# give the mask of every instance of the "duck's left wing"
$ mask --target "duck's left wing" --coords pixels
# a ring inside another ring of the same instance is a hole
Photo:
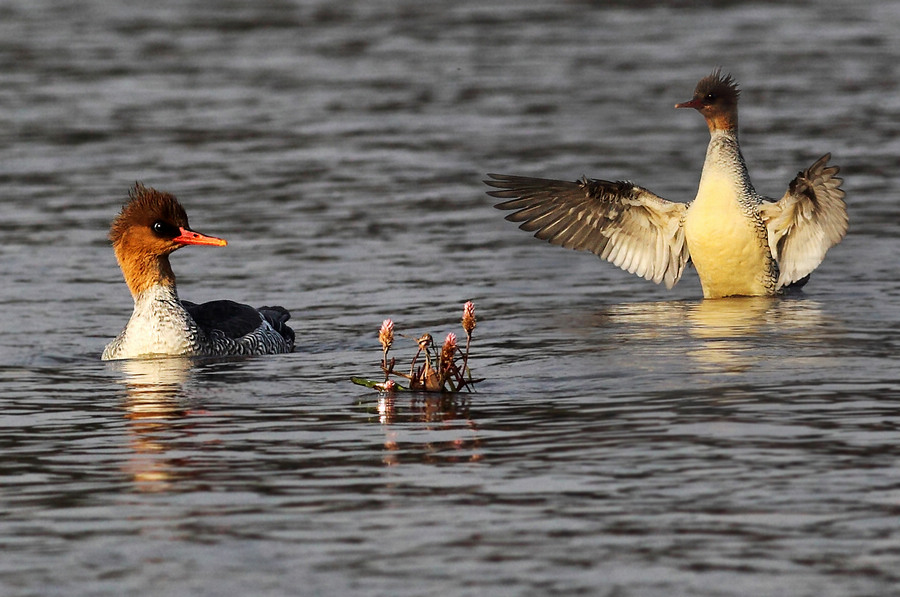
[[[845,193],[840,187],[843,180],[837,176],[839,166],[826,166],[831,154],[826,154],[792,180],[786,193],[778,202],[762,203],[760,214],[767,227],[770,249],[779,266],[780,272],[778,287],[783,287],[808,275],[821,263],[827,250],[842,240],[848,229],[848,218],[844,199]]]
[[[502,190],[488,192],[491,196],[508,200],[494,206],[500,210],[516,210],[505,217],[508,221],[521,222],[519,227],[550,243],[577,250],[589,251],[625,270],[657,283],[664,282],[669,289],[680,279],[690,255],[684,238],[683,220],[687,204],[670,202],[631,182],[582,179],[574,182],[506,175],[488,174],[491,179],[483,181],[488,185]]]

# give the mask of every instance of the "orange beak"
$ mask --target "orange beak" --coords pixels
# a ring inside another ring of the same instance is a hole
[[[180,234],[172,240],[180,244],[189,245],[227,246],[227,242],[225,239],[209,236],[184,228],[179,228]]]

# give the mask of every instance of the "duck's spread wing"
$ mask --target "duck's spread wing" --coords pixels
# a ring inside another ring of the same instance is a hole
[[[848,218],[844,201],[845,192],[840,188],[843,179],[837,177],[839,166],[826,166],[831,154],[826,154],[792,180],[786,193],[779,201],[762,204],[760,212],[767,228],[770,249],[779,266],[780,272],[778,283],[779,288],[801,279],[809,274],[821,263],[827,250],[839,242],[848,230]]]
[[[550,243],[577,250],[589,251],[625,270],[657,283],[664,282],[669,289],[680,279],[689,256],[684,237],[683,220],[687,205],[668,201],[632,183],[584,179],[574,182],[504,175],[490,174],[485,183],[502,190],[490,191],[488,195],[507,200],[494,206],[502,210],[514,210],[505,219],[521,223],[519,227]]]
[[[231,339],[237,339],[252,333],[262,326],[263,316],[257,309],[247,305],[228,300],[217,300],[200,304],[196,304],[189,301],[181,301],[184,307],[198,325],[206,334],[211,335],[213,330],[219,330],[227,337]]]

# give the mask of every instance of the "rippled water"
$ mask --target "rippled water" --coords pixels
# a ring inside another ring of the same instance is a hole
[[[0,543],[0,592],[4,595],[350,595],[888,595],[900,579],[900,391],[897,359],[900,112],[900,7],[892,1],[724,2],[707,9],[682,2],[321,2],[29,2],[0,7],[0,271],[4,332],[0,342]],[[502,220],[480,182],[485,172],[632,179],[672,200],[692,199],[708,136],[699,115],[671,109],[717,64],[743,83],[742,142],[758,190],[778,197],[794,173],[828,150],[843,168],[852,229],[797,298],[702,301],[694,272],[669,292],[588,256],[544,245]],[[98,354],[129,317],[131,303],[104,234],[134,180],[176,193],[187,207],[194,228],[229,239],[228,249],[190,248],[173,256],[183,298],[283,304],[293,312],[299,352],[278,357],[218,362],[171,360],[101,363]],[[488,380],[463,399],[399,396],[393,403],[349,382],[349,376],[377,374],[377,326],[388,316],[407,334],[456,332],[463,300],[479,306],[473,368]]]

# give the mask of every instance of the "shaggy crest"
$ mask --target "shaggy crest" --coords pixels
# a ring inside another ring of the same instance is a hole
[[[121,240],[130,225],[144,225],[148,227],[157,221],[163,221],[177,227],[189,228],[188,218],[184,209],[174,196],[145,186],[137,181],[129,192],[129,201],[123,205],[122,209],[111,225],[109,239],[115,244]],[[140,220],[135,218],[134,213],[141,214]]]
[[[697,85],[694,92],[694,98],[706,100],[708,102],[713,101],[720,98],[731,102],[736,103],[740,95],[740,88],[730,73],[723,73],[721,69],[717,68],[709,75],[700,80]]]

